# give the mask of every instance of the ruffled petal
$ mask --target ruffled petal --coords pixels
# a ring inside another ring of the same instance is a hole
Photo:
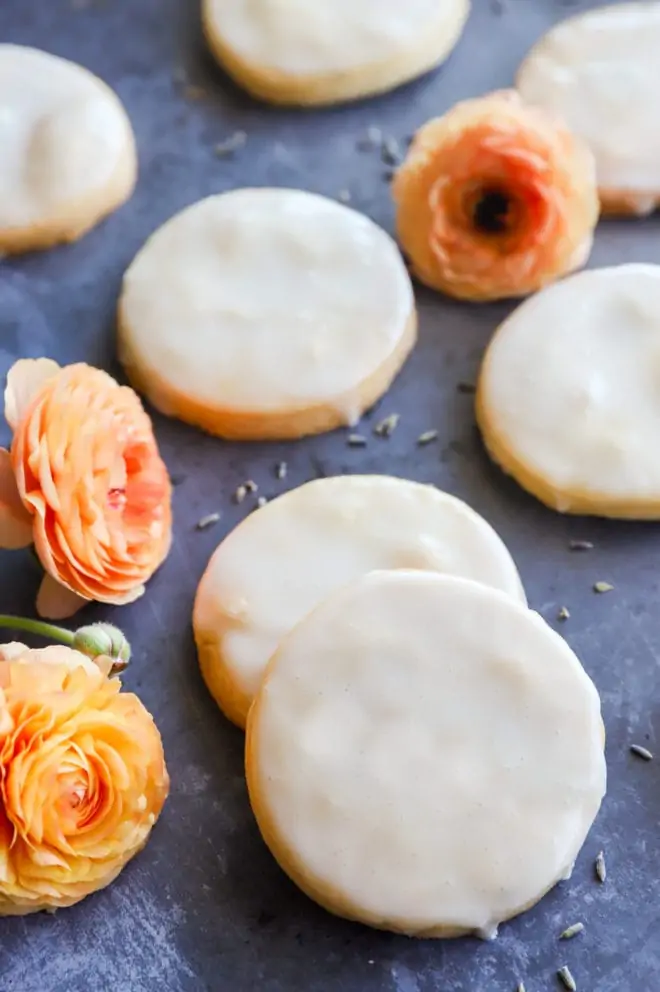
[[[33,543],[32,518],[22,502],[16,483],[9,452],[5,448],[0,448],[0,547],[8,549],[16,549],[28,546]]]
[[[5,661],[10,661],[19,658],[30,650],[26,645],[21,642],[12,642],[14,641],[0,644],[0,662]]]
[[[11,368],[8,373],[4,399],[5,403],[5,417],[10,427],[15,431],[36,394],[45,382],[60,371],[60,366],[55,361],[45,358],[37,359],[20,359]]]
[[[416,275],[429,286],[458,298],[482,301],[526,295],[567,274],[584,261],[599,212],[594,157],[587,145],[560,122],[536,108],[526,105],[514,91],[502,91],[455,104],[445,115],[426,124],[418,134],[394,179],[392,190],[397,207],[397,227],[400,242],[410,258]]]
[[[59,644],[33,651],[12,644],[8,647],[23,653],[14,661],[0,661],[0,917],[68,906],[112,882],[130,858],[143,847],[167,797],[169,782],[160,736],[150,714],[133,694],[122,693],[119,679],[106,679],[90,660]]]
[[[139,585],[125,593],[111,596],[105,596],[101,599],[100,597],[97,601],[113,605],[126,605],[135,601],[141,597],[145,592],[145,585]]]
[[[38,615],[46,619],[59,620],[71,617],[89,601],[56,581],[50,575],[46,574],[43,579],[37,597],[36,608]]]
[[[84,599],[116,604],[131,602],[143,593],[143,586],[164,560],[171,540],[171,488],[167,470],[160,457],[150,421],[134,391],[120,386],[103,371],[79,363],[62,369],[43,383],[16,427],[10,452],[18,490],[33,519],[34,547],[45,571],[58,583]]]
[[[88,675],[97,675],[99,670],[105,675],[112,666],[112,661],[101,655],[99,664],[81,652],[64,645],[56,644],[37,649],[30,649],[19,643],[14,642],[0,646],[0,659],[18,661],[27,664],[42,664],[67,668],[72,671],[78,668],[84,668]],[[109,667],[105,662],[109,662]]]

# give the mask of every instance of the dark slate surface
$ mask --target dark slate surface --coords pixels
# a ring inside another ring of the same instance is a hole
[[[153,711],[163,734],[173,783],[171,798],[148,847],[110,889],[59,915],[0,921],[0,991],[5,992],[435,992],[512,992],[523,978],[528,992],[557,989],[556,968],[568,962],[583,992],[656,990],[660,947],[660,761],[646,765],[628,754],[630,741],[654,746],[660,731],[659,527],[562,518],[540,507],[488,464],[476,436],[470,397],[457,392],[457,382],[474,379],[484,345],[509,306],[466,307],[420,290],[421,342],[377,414],[401,411],[401,425],[390,441],[372,440],[366,450],[348,450],[342,433],[293,444],[232,446],[156,416],[156,431],[175,479],[175,547],[141,603],[120,611],[88,610],[88,618],[111,618],[123,626],[134,646],[134,661],[125,681]],[[571,619],[561,628],[601,690],[608,737],[610,792],[570,882],[561,885],[534,910],[503,928],[497,941],[418,942],[375,932],[331,918],[298,893],[272,862],[251,819],[242,772],[242,736],[217,713],[198,675],[190,627],[191,606],[197,581],[215,544],[249,509],[229,502],[234,486],[252,476],[269,495],[318,475],[356,472],[387,472],[436,484],[466,499],[497,527],[518,560],[532,604],[553,622],[560,605],[570,606]],[[0,0],[0,40],[34,45],[82,62],[117,88],[135,124],[141,159],[140,184],[131,202],[77,245],[0,263],[0,376],[16,357],[49,355],[63,362],[85,360],[115,371],[113,314],[122,272],[148,234],[178,209],[204,195],[248,183],[297,186],[333,196],[347,187],[356,207],[391,229],[392,210],[379,156],[355,148],[370,123],[401,139],[459,98],[509,84],[525,50],[550,24],[583,5],[544,0],[476,0],[467,32],[444,69],[385,98],[341,109],[303,113],[268,109],[244,97],[215,69],[203,48],[195,2],[188,0],[111,0],[78,9],[66,0]],[[660,261],[660,220],[603,224],[599,230],[591,265],[633,260]],[[0,553],[1,609],[31,611],[39,576],[25,553]],[[212,147],[238,128],[249,133],[247,146],[232,159],[218,160]],[[606,850],[609,874],[603,887],[593,879],[593,860],[601,847]],[[586,932],[566,945],[557,942],[559,931],[581,918]],[[204,532],[194,530],[197,519],[220,508],[222,523]],[[437,444],[418,450],[414,438],[432,426],[440,431]],[[595,541],[595,551],[577,555],[566,548],[570,537]],[[276,482],[272,467],[282,457],[290,463],[287,482]],[[614,592],[597,597],[590,588],[600,578],[616,584]],[[180,81],[182,71],[207,94],[196,100]]]

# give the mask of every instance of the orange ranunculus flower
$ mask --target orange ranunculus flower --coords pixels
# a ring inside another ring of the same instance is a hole
[[[152,718],[135,694],[120,692],[120,680],[106,678],[107,665],[100,667],[78,652],[59,645],[33,651],[21,644],[0,645],[0,915],[16,915],[68,906],[110,883],[146,842],[168,794],[169,785],[160,736]]]
[[[0,448],[0,547],[22,547],[32,543],[46,572],[37,601],[37,612],[52,619],[69,616],[89,599],[114,604],[130,603],[144,593],[144,585],[168,554],[171,536],[171,487],[167,470],[159,454],[149,418],[133,390],[120,385],[106,373],[82,363],[62,368],[49,359],[19,360],[8,372],[4,412],[14,434],[10,453]]]
[[[584,264],[589,255],[599,212],[594,156],[585,143],[562,124],[535,108],[526,106],[514,91],[504,91],[457,104],[443,117],[430,121],[418,132],[407,157],[394,179],[393,192],[397,205],[397,229],[403,247],[410,258],[416,275],[426,284],[455,297],[479,301],[527,295]]]

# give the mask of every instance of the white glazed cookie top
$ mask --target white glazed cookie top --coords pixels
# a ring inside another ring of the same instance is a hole
[[[587,140],[597,159],[598,184],[602,190],[647,193],[637,203],[640,214],[653,208],[653,194],[660,195],[660,132],[657,121],[657,109],[660,99],[660,2],[628,2],[587,12],[558,24],[533,48],[519,71],[517,86],[523,98],[561,116],[572,129]]]
[[[103,82],[81,66],[35,49],[9,44],[0,44],[0,229],[28,227],[76,210],[79,204],[98,190],[100,198],[128,151],[132,154],[133,140],[131,127],[120,101]]]
[[[354,70],[391,59],[423,43],[429,34],[453,35],[466,15],[467,0],[312,0],[205,0],[207,17],[218,36],[236,55],[250,63],[280,71],[290,76],[319,75]]]
[[[401,341],[414,311],[413,287],[395,242],[368,218],[329,199],[301,191],[281,189],[244,189],[204,199],[175,216],[150,238],[125,275],[121,308],[132,360],[178,391],[206,405],[273,412],[329,401],[356,387],[379,368]],[[348,421],[360,411],[346,411]]]
[[[525,302],[501,325],[487,350],[478,387],[487,430],[507,452],[508,458],[539,477],[556,493],[556,509],[565,510],[562,494],[592,495],[595,505],[604,500],[660,502],[660,460],[656,455],[660,426],[660,265],[631,264],[580,273],[548,288]]]
[[[422,573],[375,572],[332,596],[297,626],[274,656],[250,716],[247,745],[249,793],[262,830],[285,868],[310,892],[335,911],[376,925],[421,934],[449,928],[492,935],[496,925],[532,904],[570,870],[598,810],[605,791],[606,775],[599,696],[571,649],[539,616],[501,593],[471,581]]]
[[[323,599],[343,585],[374,569],[420,569],[444,572],[482,581],[525,603],[524,593],[515,565],[502,541],[486,521],[461,501],[430,486],[383,476],[345,476],[316,480],[283,495],[245,519],[218,547],[199,586],[194,613],[195,637],[214,643],[239,692],[252,699],[259,686],[267,663],[284,635]]]

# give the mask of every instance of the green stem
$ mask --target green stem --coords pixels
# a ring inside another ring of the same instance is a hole
[[[57,641],[71,647],[74,643],[75,635],[73,632],[45,622],[30,619],[26,618],[0,614],[0,628],[8,628],[14,630],[24,631],[38,635],[48,639]]]

